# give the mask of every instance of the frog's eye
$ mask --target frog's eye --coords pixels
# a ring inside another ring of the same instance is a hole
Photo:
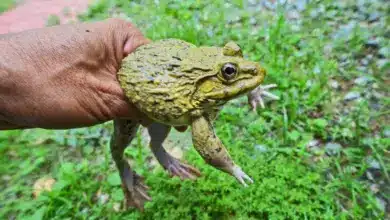
[[[237,74],[237,68],[234,64],[230,63],[226,63],[222,68],[221,70],[222,72],[223,77],[227,80],[231,80],[231,79],[235,78],[235,77]]]

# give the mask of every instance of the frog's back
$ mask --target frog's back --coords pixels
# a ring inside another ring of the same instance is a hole
[[[169,115],[181,115],[186,108],[187,103],[182,99],[183,103],[171,103],[176,101],[178,95],[183,95],[182,91],[178,91],[182,88],[177,86],[178,80],[184,74],[179,71],[181,62],[187,54],[189,49],[196,46],[178,39],[168,39],[154,42],[140,47],[123,60],[121,69],[118,73],[118,78],[122,87],[130,101],[135,104],[142,111],[154,119],[159,118],[164,122],[170,121],[172,119],[163,118]]]
[[[141,46],[123,60],[122,67],[119,76],[120,80],[132,83],[132,81],[138,81],[137,84],[140,83],[147,85],[153,79],[159,79],[168,82],[172,79],[171,75],[176,73],[173,69],[176,63],[179,66],[183,56],[185,56],[188,49],[195,46],[187,42],[175,39],[167,39],[151,43]]]

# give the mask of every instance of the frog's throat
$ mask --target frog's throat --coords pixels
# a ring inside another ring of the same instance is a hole
[[[250,91],[254,89],[261,84],[264,78],[264,75],[257,75],[259,76],[254,76],[250,81],[240,82],[236,82],[238,83],[234,84],[227,89],[211,92],[205,94],[205,98],[210,99],[231,99],[241,95]]]

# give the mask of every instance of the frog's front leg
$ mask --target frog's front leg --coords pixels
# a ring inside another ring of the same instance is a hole
[[[189,165],[184,163],[170,155],[163,147],[163,143],[169,133],[171,127],[167,125],[162,124],[155,122],[148,126],[148,131],[151,138],[150,145],[152,151],[156,158],[163,167],[173,176],[177,176],[183,179],[196,179],[196,177],[201,176],[200,171],[193,167]]]
[[[259,86],[251,91],[247,94],[248,100],[248,102],[253,110],[254,111],[256,111],[258,105],[262,106],[261,107],[261,108],[265,108],[264,99],[263,101],[263,96],[266,97],[270,98],[274,100],[279,100],[279,97],[267,91],[269,89],[277,87],[277,85],[275,84],[268,84],[270,85]]]
[[[241,168],[233,162],[228,152],[220,140],[216,135],[214,131],[210,120],[206,117],[202,116],[199,117],[194,117],[192,123],[192,137],[194,146],[199,153],[204,159],[207,163],[223,171],[228,173],[236,178],[239,182],[245,186],[247,186],[246,181],[253,184],[253,181],[247,174],[243,172]]]

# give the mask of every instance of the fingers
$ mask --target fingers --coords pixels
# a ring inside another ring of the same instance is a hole
[[[119,44],[119,45],[123,45],[123,49],[122,47],[124,57],[131,53],[137,48],[140,46],[151,42],[151,40],[144,37],[144,36],[140,30],[130,22],[121,19],[113,18],[115,19],[110,19],[107,21],[113,23],[114,27],[114,31],[119,32],[117,33],[122,33],[123,37],[123,44]]]
[[[277,96],[265,90],[267,90],[272,88],[276,88],[277,86],[277,84],[271,84],[267,85],[258,87],[260,88],[260,95],[262,95],[266,97],[270,98],[274,100],[278,100],[281,99]]]
[[[237,177],[237,179],[244,187],[248,187],[248,186],[245,182],[242,177]]]
[[[115,67],[111,73],[115,75],[119,69],[121,65],[123,58],[129,54],[133,52],[140,46],[151,42],[149,39],[145,38],[141,31],[137,27],[131,23],[122,19],[113,18],[103,21],[104,24],[102,30],[108,32],[106,33],[99,32],[104,35],[105,43],[107,48],[113,47],[111,51],[114,51],[115,63]],[[152,120],[143,113],[137,109],[135,105],[131,103],[129,103],[118,83],[115,76],[115,83],[120,91],[120,94],[122,98],[122,101],[120,105],[116,107],[115,113],[115,117],[120,118],[137,120],[141,124],[144,126],[147,126],[152,123]]]
[[[268,84],[270,85],[261,86],[261,88],[265,90],[273,88],[276,88],[277,86],[277,84]]]
[[[138,33],[131,29],[129,29],[128,36],[126,40],[124,45],[123,52],[125,57],[132,52],[138,47],[151,42],[152,41],[148,39],[143,36],[140,32]]]
[[[278,100],[281,99],[277,96],[267,91],[262,91],[262,95],[265,95],[263,96],[268,97],[274,100]]]
[[[277,85],[275,84],[270,84],[268,85],[260,86],[253,90],[248,94],[248,101],[253,111],[256,112],[256,109],[259,104],[262,109],[266,108],[265,107],[265,105],[263,97],[265,97],[269,98],[273,100],[278,100],[281,98],[277,96],[266,90],[268,90],[277,87]]]
[[[244,173],[243,179],[246,179],[249,183],[253,184],[251,183],[255,183],[254,182],[248,175]]]
[[[99,34],[104,40],[103,44],[107,48],[113,52],[115,57],[116,67],[119,68],[122,61],[124,57],[131,53],[140,46],[150,42],[150,40],[144,37],[141,31],[134,25],[132,23],[122,19],[116,18],[111,18],[101,22],[96,22],[95,25],[99,26]]]
[[[241,168],[236,165],[233,168],[233,170],[232,175],[245,187],[246,187],[249,185],[245,182],[249,182],[251,185],[254,181],[244,172],[243,172]]]
[[[258,100],[262,109],[266,108],[265,107],[264,101],[263,100],[261,96],[258,98]]]

